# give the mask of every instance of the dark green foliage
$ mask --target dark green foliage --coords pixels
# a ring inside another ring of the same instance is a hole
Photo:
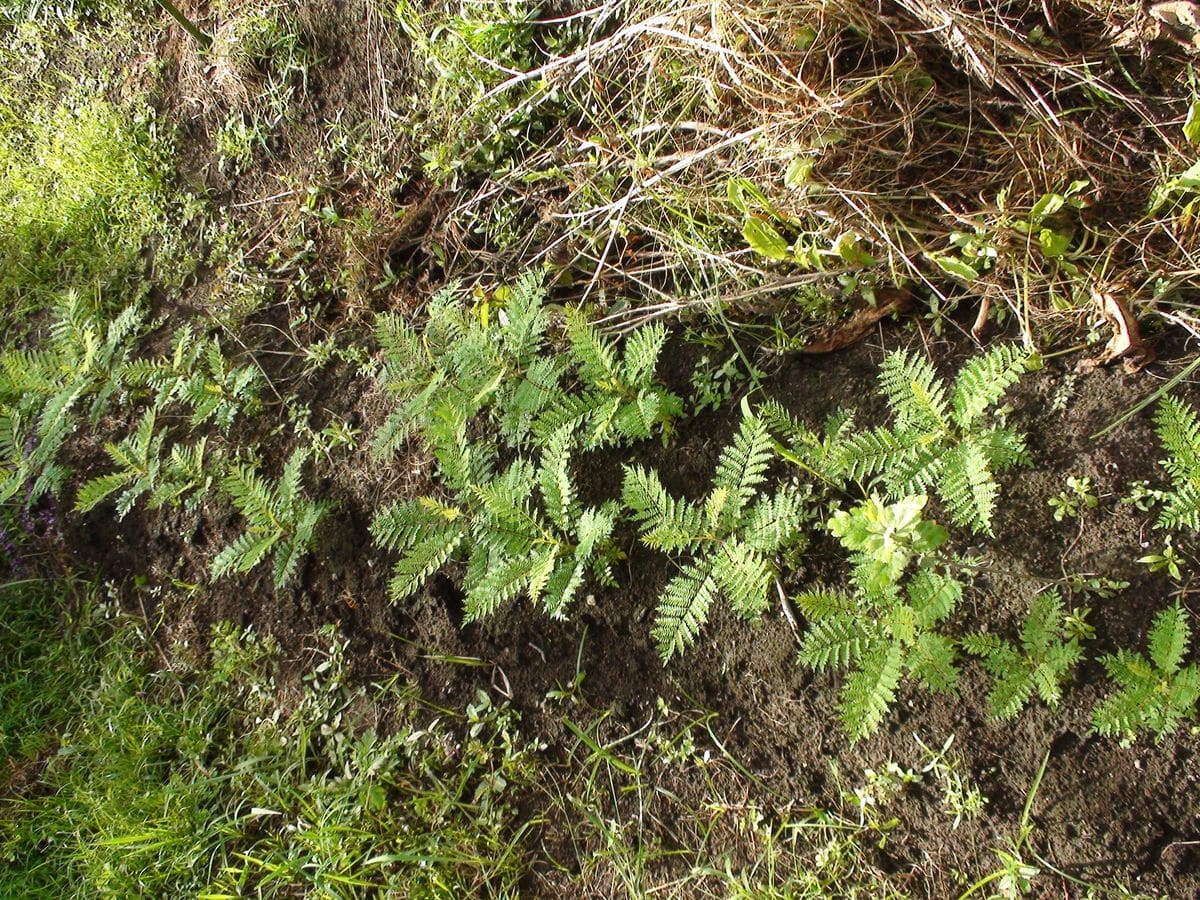
[[[1173,491],[1166,494],[1163,508],[1157,523],[1159,528],[1200,530],[1200,418],[1190,406],[1168,395],[1161,402],[1154,419],[1158,435],[1169,455],[1161,462],[1173,482]]]
[[[956,688],[958,673],[953,642],[935,629],[949,617],[962,595],[962,585],[948,572],[937,569],[934,554],[947,538],[944,529],[920,517],[927,498],[915,495],[888,506],[875,496],[851,511],[837,513],[826,526],[851,551],[853,591],[813,588],[796,598],[811,625],[802,642],[800,661],[815,670],[851,668],[842,690],[841,714],[852,740],[857,741],[875,731],[894,702],[897,688],[906,674],[931,691],[951,692]],[[915,570],[905,578],[914,562]]]
[[[1159,612],[1155,619],[1149,635],[1149,657],[1123,650],[1103,658],[1104,665],[1117,690],[1096,708],[1093,718],[1094,730],[1101,734],[1115,734],[1132,741],[1140,731],[1152,731],[1158,739],[1175,731],[1181,721],[1194,718],[1197,701],[1200,697],[1200,669],[1195,664],[1183,665],[1192,635],[1187,613],[1179,604]]]
[[[625,468],[623,499],[648,546],[685,556],[682,572],[669,583],[659,603],[653,634],[664,663],[694,644],[717,598],[724,598],[738,615],[748,619],[759,617],[768,605],[768,593],[777,573],[773,555],[797,545],[804,509],[798,493],[786,487],[771,495],[759,496],[773,455],[770,437],[760,418],[746,414],[731,444],[721,454],[708,496],[699,504],[670,497],[656,473],[637,466]]]
[[[413,434],[422,432],[449,413],[467,422],[486,411],[509,444],[523,443],[537,417],[558,393],[563,365],[554,358],[538,358],[549,322],[541,303],[544,295],[539,279],[530,273],[505,292],[503,308],[465,304],[459,290],[453,286],[438,293],[429,304],[424,328],[419,331],[394,314],[380,316],[375,332],[383,354],[383,384],[400,399],[400,406],[389,416],[373,440],[377,455],[391,453]]]
[[[1061,598],[1056,591],[1048,591],[1035,597],[1021,631],[1019,643],[1015,644],[996,635],[981,633],[967,635],[960,644],[966,652],[982,658],[984,667],[994,679],[989,698],[993,714],[1000,719],[1014,718],[1035,694],[1052,709],[1056,708],[1061,698],[1063,685],[1082,656],[1080,635],[1071,633],[1064,618]]]
[[[394,450],[412,434],[424,431],[447,408],[468,422],[480,416],[509,447],[526,446],[533,437],[538,445],[566,426],[585,449],[646,437],[667,428],[683,409],[680,399],[657,383],[655,370],[667,334],[662,326],[641,327],[626,340],[622,353],[578,312],[568,314],[569,353],[554,354],[546,344],[550,321],[543,304],[545,292],[538,277],[531,272],[484,303],[465,304],[460,291],[452,287],[438,294],[429,305],[425,326],[420,332],[395,315],[380,316],[375,333],[383,351],[383,384],[402,401],[378,432],[373,445],[380,456]],[[578,374],[579,385],[563,384],[572,369]]]
[[[565,426],[580,434],[580,444],[586,448],[648,438],[661,429],[665,442],[672,423],[682,412],[682,400],[655,381],[658,362],[667,338],[666,328],[659,323],[639,328],[626,341],[622,355],[614,342],[605,338],[581,313],[573,312],[567,316],[567,331],[572,357],[581,385],[578,389],[554,399],[535,424],[535,431],[541,438]]]
[[[143,314],[131,306],[109,323],[93,305],[76,292],[67,292],[56,302],[54,322],[44,346],[35,350],[9,350],[0,355],[0,503],[24,488],[28,504],[60,489],[68,473],[57,459],[63,445],[84,420],[95,424],[122,383],[122,374],[134,342],[144,327]]]
[[[292,453],[285,465],[278,483],[271,485],[249,464],[239,463],[232,465],[220,485],[246,520],[247,530],[214,558],[211,567],[213,577],[248,571],[273,554],[273,582],[278,589],[287,586],[295,576],[301,559],[309,552],[315,537],[316,526],[329,508],[329,503],[308,501],[302,493],[302,468],[308,456],[307,450],[298,449]]]
[[[880,484],[892,500],[936,491],[954,523],[988,534],[999,488],[994,475],[1028,460],[1024,437],[988,414],[1025,369],[1028,354],[1014,345],[1000,345],[966,363],[951,388],[939,379],[927,359],[900,349],[887,356],[880,370],[880,385],[895,421],[892,426],[855,431],[850,414],[837,413],[828,421],[821,437],[807,430],[776,404],[769,404],[763,414],[784,441],[784,456],[832,484],[860,483],[871,489]]]

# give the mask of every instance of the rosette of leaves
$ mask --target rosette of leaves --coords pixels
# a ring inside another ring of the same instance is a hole
[[[1017,346],[999,345],[964,365],[951,387],[939,378],[927,358],[901,349],[888,355],[881,366],[880,385],[893,419],[893,425],[857,430],[849,413],[837,412],[827,422],[821,436],[796,423],[778,404],[768,404],[763,413],[783,440],[783,455],[831,484],[860,483],[871,489],[883,488],[890,500],[936,492],[953,522],[979,533],[991,533],[991,521],[999,491],[995,476],[1011,467],[1029,462],[1024,435],[1006,426],[996,406],[1027,366],[1028,355]]]
[[[811,623],[800,650],[800,661],[814,670],[851,668],[841,693],[841,717],[854,742],[875,732],[894,702],[897,688],[906,674],[928,689],[940,692],[954,692],[958,676],[954,643],[936,630],[952,613],[962,594],[962,586],[952,574],[939,568],[936,552],[947,538],[944,528],[921,517],[928,498],[918,494],[889,505],[876,495],[849,511],[838,511],[825,526],[852,554],[851,588],[845,591],[821,586],[802,593],[796,600]]]
[[[302,469],[309,452],[303,448],[295,450],[285,464],[278,482],[272,484],[262,477],[251,464],[234,463],[220,484],[246,521],[246,531],[214,558],[210,568],[213,577],[249,571],[271,555],[274,586],[283,589],[294,579],[301,561],[314,544],[316,527],[330,507],[330,503],[309,501],[303,494]]]
[[[788,486],[770,495],[759,496],[773,455],[771,439],[762,421],[747,411],[732,442],[720,455],[709,493],[701,504],[675,498],[666,491],[657,473],[639,466],[625,467],[622,501],[641,530],[641,540],[647,546],[681,556],[681,572],[669,582],[658,606],[652,634],[664,663],[694,644],[714,602],[722,597],[739,616],[750,619],[760,616],[768,605],[768,591],[776,575],[775,554],[798,545],[804,510],[800,495]]]
[[[657,365],[667,338],[667,329],[658,323],[638,328],[626,340],[622,351],[615,342],[606,338],[578,310],[567,314],[567,333],[572,361],[576,368],[580,386],[553,399],[534,425],[535,433],[543,437],[566,427],[578,435],[580,444],[585,448],[648,438],[660,430],[666,442],[672,422],[683,412],[682,399],[664,387],[656,378]]]
[[[1082,634],[1071,626],[1071,620],[1065,616],[1061,598],[1057,591],[1051,590],[1038,595],[1031,603],[1017,644],[993,634],[979,633],[966,636],[961,642],[962,650],[982,658],[984,667],[993,678],[989,701],[993,715],[1001,719],[1011,719],[1019,713],[1035,694],[1052,709],[1056,709],[1062,695],[1062,688],[1082,656]]]
[[[1200,698],[1200,669],[1195,664],[1183,665],[1192,638],[1187,613],[1179,604],[1161,611],[1154,620],[1149,637],[1149,656],[1124,650],[1104,657],[1102,663],[1117,689],[1095,709],[1093,716],[1094,730],[1100,734],[1117,735],[1130,742],[1142,731],[1152,731],[1158,740],[1176,730],[1181,721],[1194,719],[1197,702]]]
[[[431,436],[441,475],[453,498],[448,501],[429,496],[390,505],[377,514],[371,528],[377,543],[402,555],[394,568],[389,592],[394,601],[408,597],[455,556],[465,557],[464,610],[469,622],[494,613],[501,606],[523,594],[552,616],[561,618],[589,577],[600,583],[612,584],[611,565],[618,555],[610,540],[617,514],[616,503],[584,508],[570,475],[570,432],[564,428],[550,437],[536,465],[520,458],[499,473],[494,470],[495,451],[484,443],[468,443],[463,420],[446,409],[440,426]]]

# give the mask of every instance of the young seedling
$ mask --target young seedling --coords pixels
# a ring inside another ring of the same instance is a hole
[[[1080,477],[1071,475],[1067,477],[1065,489],[1047,501],[1049,506],[1054,510],[1053,514],[1055,521],[1062,521],[1079,517],[1082,511],[1096,508],[1100,501],[1093,491],[1091,478],[1086,476]]]
[[[1021,630],[1019,642],[1015,644],[996,635],[978,633],[966,636],[961,643],[966,652],[982,658],[984,667],[994,679],[989,698],[992,714],[1001,719],[1014,718],[1035,694],[1053,710],[1061,700],[1063,685],[1082,656],[1081,641],[1090,629],[1085,621],[1087,610],[1075,611],[1067,618],[1058,591],[1050,590],[1035,597]]]
[[[1173,732],[1182,721],[1194,718],[1197,701],[1200,697],[1200,671],[1195,664],[1184,665],[1191,635],[1187,612],[1178,604],[1162,611],[1156,616],[1149,635],[1149,657],[1125,650],[1103,658],[1105,668],[1118,689],[1096,708],[1093,718],[1094,731],[1101,734],[1121,736],[1124,741],[1132,742],[1141,731],[1152,731],[1158,740]]]

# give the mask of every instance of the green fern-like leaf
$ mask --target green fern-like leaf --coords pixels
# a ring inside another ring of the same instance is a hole
[[[875,428],[851,434],[839,443],[833,456],[834,462],[832,469],[837,478],[863,482],[880,473],[896,468],[911,456],[912,448],[888,428]]]
[[[948,453],[944,459],[944,468],[940,492],[952,519],[959,524],[985,534],[992,534],[991,521],[999,488],[991,472],[987,456],[982,447],[973,440],[968,439]]]
[[[948,410],[945,386],[937,376],[930,362],[920,355],[898,350],[887,355],[881,367],[880,376],[881,389],[895,415],[899,431],[915,430],[926,432],[945,430]]]
[[[923,629],[930,628],[949,617],[962,595],[962,584],[956,579],[939,573],[929,568],[918,570],[906,587],[907,595],[915,613],[917,627]]]
[[[714,481],[714,489],[727,491],[731,501],[726,507],[728,517],[736,520],[756,493],[765,478],[766,471],[773,457],[773,446],[770,436],[761,420],[752,415],[745,415],[742,420],[731,444],[725,448],[718,461]]]
[[[667,330],[660,322],[636,329],[626,341],[622,363],[624,379],[629,385],[649,387],[656,372],[660,356],[667,338]]]
[[[601,336],[597,329],[579,311],[573,311],[567,315],[567,335],[582,378],[592,384],[620,384],[622,380],[616,349],[612,343]]]
[[[951,394],[951,403],[955,424],[961,429],[971,429],[987,410],[999,401],[1007,390],[1018,381],[1026,366],[1029,354],[1017,345],[995,345],[981,356],[974,357],[960,370]]]
[[[437,571],[443,567],[462,543],[464,536],[462,530],[446,522],[439,528],[431,529],[408,546],[404,554],[394,567],[389,585],[389,595],[394,600],[402,600],[412,595]]]
[[[879,727],[895,700],[895,693],[901,677],[904,653],[900,645],[881,642],[862,655],[858,669],[848,676],[842,693],[841,712],[843,721],[853,743],[870,735]]]
[[[652,634],[664,663],[681,654],[696,641],[701,628],[707,621],[710,608],[717,595],[719,588],[711,570],[705,566],[689,564],[668,585],[660,601]]]
[[[907,662],[912,675],[927,689],[942,693],[953,693],[956,689],[959,675],[954,644],[947,636],[925,632],[918,635],[907,657]]]
[[[862,618],[842,609],[829,609],[813,626],[804,637],[799,654],[800,662],[816,671],[849,666],[861,658],[876,642],[874,632],[866,626]]]
[[[762,614],[768,604],[767,597],[772,579],[772,571],[766,560],[753,549],[737,541],[726,541],[710,555],[711,570],[723,596],[727,599],[735,612],[744,618],[751,618]]]
[[[1161,462],[1172,481],[1174,490],[1167,497],[1157,523],[1159,528],[1200,530],[1200,417],[1187,404],[1169,396],[1163,399],[1155,415],[1156,431],[1169,456]]]
[[[1149,644],[1150,658],[1158,670],[1167,675],[1172,675],[1178,672],[1190,641],[1191,631],[1186,614],[1181,606],[1173,606],[1164,610],[1156,617],[1150,632]]]
[[[741,529],[742,538],[748,547],[765,554],[772,554],[797,543],[804,514],[804,503],[795,491],[785,488],[774,495],[760,498],[748,510]]]
[[[625,507],[631,511],[633,520],[641,529],[643,540],[650,546],[665,550],[696,549],[708,536],[702,513],[691,504],[671,497],[666,491],[656,473],[636,465],[625,469],[622,497]]]
[[[282,589],[289,584],[298,569],[298,562],[312,547],[316,526],[329,509],[328,504],[309,501],[303,497],[299,488],[300,471],[309,454],[305,449],[296,449],[286,462],[280,481],[272,485],[247,463],[238,463],[231,466],[221,485],[246,521],[247,530],[214,558],[211,570],[214,578],[233,572],[246,572],[265,559],[270,552],[276,553],[273,569],[275,586]]]

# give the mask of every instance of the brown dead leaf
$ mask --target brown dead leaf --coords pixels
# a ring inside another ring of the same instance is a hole
[[[835,330],[822,338],[808,342],[799,352],[810,354],[820,354],[833,352],[845,348],[861,339],[881,320],[889,315],[904,312],[912,308],[914,301],[910,292],[899,290],[879,291],[881,303],[877,306],[859,310]]]
[[[1100,355],[1088,368],[1110,364],[1118,360],[1122,360],[1125,371],[1132,374],[1140,370],[1154,360],[1155,356],[1152,350],[1143,343],[1136,320],[1124,302],[1112,292],[1093,289],[1092,300],[1108,325],[1113,329],[1113,334]]]
[[[1200,49],[1200,5],[1190,0],[1167,0],[1150,6],[1148,11],[1150,16],[1164,27],[1167,36],[1181,45],[1194,50]]]

